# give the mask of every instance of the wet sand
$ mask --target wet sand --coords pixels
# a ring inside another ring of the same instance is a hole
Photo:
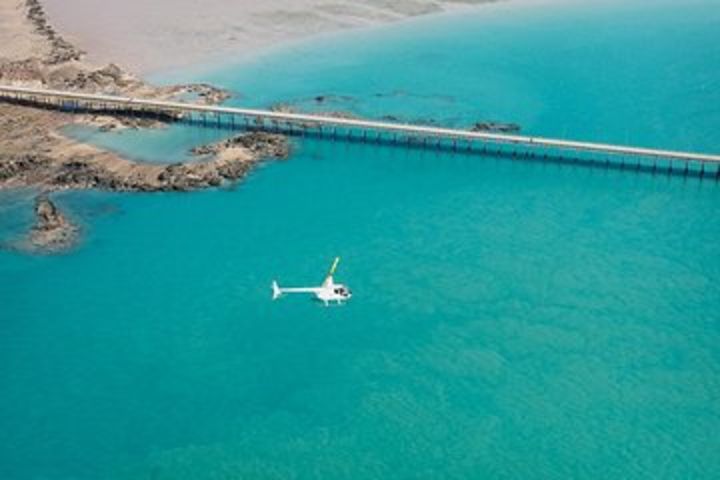
[[[33,26],[27,20],[24,15],[19,14],[20,7],[24,2],[21,0],[0,0],[0,59],[12,60],[14,61],[26,59],[32,57],[45,57],[49,52],[49,47],[46,41],[35,34]]]
[[[89,59],[97,61],[111,59],[137,73],[143,74],[226,60],[237,61],[264,48],[321,33],[378,25],[417,16],[461,9],[499,0],[368,0],[361,2],[349,0],[295,0],[273,1],[241,0],[154,0],[150,2],[142,0],[128,0],[108,2],[93,0],[44,0],[50,19],[75,45],[88,52]]]

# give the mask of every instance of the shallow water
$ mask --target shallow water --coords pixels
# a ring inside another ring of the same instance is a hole
[[[68,192],[55,198],[85,226],[86,240],[73,254],[57,257],[30,257],[0,251],[0,419],[5,439],[0,445],[0,476],[10,479],[423,478],[716,478],[720,473],[720,429],[719,216],[720,187],[711,181],[324,141],[295,139],[295,153],[289,161],[266,163],[238,187],[190,194],[128,195]],[[707,1],[675,5],[660,2],[652,11],[641,5],[512,10],[502,6],[461,17],[441,17],[377,31],[370,41],[358,33],[325,38],[202,77],[243,93],[235,104],[264,105],[290,100],[312,109],[348,109],[367,116],[393,115],[460,126],[479,120],[518,122],[527,133],[717,152],[720,117],[720,46],[716,40],[720,11]],[[161,132],[93,136],[97,142],[148,160],[181,159],[189,146],[228,134],[180,126]],[[343,256],[337,279],[348,282],[356,295],[346,307],[326,309],[302,297],[270,302],[270,280],[288,284],[318,283],[335,254]],[[16,204],[0,223],[4,235],[27,222],[27,211]],[[316,95],[332,96],[320,106]]]

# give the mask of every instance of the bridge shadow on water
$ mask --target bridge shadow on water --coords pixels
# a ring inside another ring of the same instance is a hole
[[[232,132],[260,132],[280,134],[299,140],[306,139],[328,142],[334,142],[358,145],[375,145],[387,148],[399,148],[417,152],[434,151],[447,154],[482,157],[489,157],[523,163],[587,168],[598,170],[623,172],[655,176],[677,177],[717,182],[720,181],[720,165],[710,168],[699,162],[658,160],[644,158],[626,158],[620,155],[606,155],[602,157],[585,152],[575,151],[573,155],[558,155],[552,152],[539,149],[532,150],[518,145],[498,144],[482,142],[450,141],[443,139],[402,135],[375,134],[354,130],[342,130],[290,127],[280,125],[234,124],[213,120],[183,119],[177,123]]]
[[[415,151],[433,151],[456,155],[491,157],[525,163],[576,167],[659,176],[691,178],[716,182],[720,181],[720,165],[706,166],[704,162],[661,160],[648,157],[637,157],[629,158],[622,155],[595,154],[584,151],[568,151],[561,155],[554,151],[537,147],[530,148],[517,144],[484,141],[452,140],[445,138],[372,132],[355,128],[344,128],[320,127],[316,125],[295,125],[288,123],[241,120],[231,115],[191,115],[179,117],[171,112],[145,111],[129,108],[92,108],[69,104],[49,103],[24,99],[3,98],[6,103],[48,110],[58,110],[69,114],[108,115],[135,120],[150,120],[168,124],[178,124],[230,132],[261,132],[281,134],[292,138],[379,146],[391,148],[399,148]]]

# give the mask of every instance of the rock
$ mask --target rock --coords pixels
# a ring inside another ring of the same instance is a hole
[[[48,168],[51,163],[50,159],[36,154],[21,154],[23,155],[3,156],[0,162],[0,182],[13,178],[22,178],[38,170],[43,170]]]
[[[34,26],[37,33],[47,39],[51,48],[50,54],[44,59],[44,63],[51,65],[55,65],[73,61],[79,61],[85,53],[76,48],[57,33],[49,23],[43,7],[38,0],[26,0],[25,3],[27,10],[27,18]]]
[[[278,103],[280,104],[275,104],[270,107],[270,110],[274,112],[283,113],[295,113],[296,109],[291,105],[286,103]]]
[[[221,178],[228,180],[237,180],[245,176],[251,167],[245,162],[230,162],[223,165],[218,168],[218,173]]]
[[[349,111],[336,110],[334,111],[325,111],[317,112],[317,115],[328,117],[344,119],[361,119],[358,115],[354,113]]]
[[[56,89],[74,89],[83,88],[86,82],[86,78],[83,71],[79,66],[71,64],[63,65],[48,72],[46,76],[46,82],[49,87]]]
[[[317,95],[311,99],[317,104],[330,103],[345,103],[354,101],[354,98],[351,96],[345,95],[325,94]]]
[[[61,164],[57,169],[49,182],[52,185],[65,188],[87,189],[92,188],[100,188],[110,190],[116,190],[117,183],[112,174],[97,166],[81,161],[72,161]]]
[[[229,91],[204,83],[196,83],[192,84],[181,85],[173,88],[178,93],[194,94],[207,105],[216,105],[220,104],[232,96]]]
[[[59,253],[67,250],[74,246],[79,237],[80,229],[66,218],[46,195],[41,195],[36,199],[35,208],[36,223],[32,228],[25,246],[27,250],[40,253]]]
[[[96,71],[97,74],[108,77],[112,78],[117,83],[122,82],[125,76],[125,72],[116,65],[112,63],[101,69]]]
[[[513,123],[504,123],[498,122],[487,121],[483,122],[479,122],[475,123],[470,131],[477,132],[504,133],[515,133],[520,132],[521,128],[520,125]]]
[[[116,123],[107,123],[102,125],[97,129],[101,132],[107,132],[112,131],[118,128],[118,124]]]
[[[200,146],[192,149],[191,153],[198,156],[216,155],[229,148],[242,147],[259,159],[266,158],[288,158],[290,151],[290,146],[287,138],[281,135],[263,132],[253,132],[238,135],[218,143]]]

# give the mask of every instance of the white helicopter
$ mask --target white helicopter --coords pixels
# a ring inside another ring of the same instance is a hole
[[[275,300],[284,294],[293,293],[305,293],[314,294],[317,299],[323,302],[325,306],[329,306],[330,302],[335,302],[339,305],[348,300],[352,297],[352,293],[348,287],[344,285],[335,283],[333,277],[341,258],[336,257],[326,277],[321,286],[317,287],[287,288],[281,288],[276,281],[272,281],[272,299]]]

